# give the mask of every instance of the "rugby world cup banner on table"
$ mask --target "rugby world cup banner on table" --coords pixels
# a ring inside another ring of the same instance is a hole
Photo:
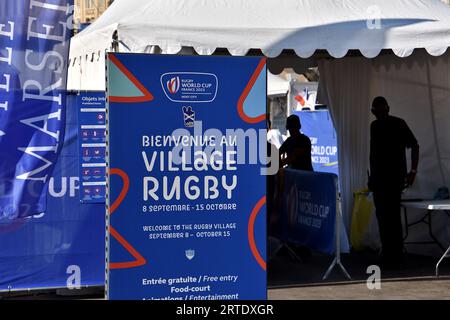
[[[337,193],[338,187],[338,178],[335,174],[318,172],[311,172],[286,168],[284,171],[284,188],[282,202],[282,213],[278,222],[279,233],[278,237],[284,241],[294,243],[298,245],[306,246],[316,251],[328,254],[334,254],[336,251],[336,232],[340,231],[340,251],[345,253],[349,252],[349,246],[347,234],[342,222],[342,218],[338,213]],[[340,230],[336,230],[336,219],[338,219],[341,226]]]
[[[109,53],[108,58],[108,162],[109,178],[107,197],[109,222],[107,295],[109,299],[184,299],[191,300],[266,299],[266,210],[265,206],[266,180],[264,169],[266,162],[266,70],[265,59],[258,57],[212,57],[118,54]]]

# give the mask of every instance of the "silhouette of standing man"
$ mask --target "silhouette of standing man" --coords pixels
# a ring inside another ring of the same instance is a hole
[[[370,167],[369,188],[373,193],[382,247],[381,263],[386,266],[393,267],[403,263],[403,237],[400,208],[401,204],[401,194],[403,189],[413,184],[416,176],[419,158],[419,145],[414,135],[404,120],[393,116],[389,115],[389,105],[384,97],[376,97],[373,101],[371,110],[376,118],[371,124],[370,131]],[[406,149],[411,149],[411,171],[407,174]]]
[[[293,169],[309,171],[313,171],[312,161],[311,156],[311,142],[309,138],[305,135],[300,132],[301,126],[300,118],[296,115],[292,115],[287,118],[286,124],[286,128],[289,132],[290,136],[281,146],[279,150],[280,158],[283,154],[288,156],[284,159],[280,159],[280,163],[281,167],[287,165]]]

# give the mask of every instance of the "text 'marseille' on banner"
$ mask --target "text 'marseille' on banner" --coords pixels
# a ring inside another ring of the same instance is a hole
[[[61,149],[64,138],[64,125],[65,119],[67,60],[72,26],[73,0],[0,0],[0,218],[10,218],[31,216],[45,211],[45,201],[48,182]]]

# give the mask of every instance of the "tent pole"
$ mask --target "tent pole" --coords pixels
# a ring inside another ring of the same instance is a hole
[[[118,32],[119,31],[115,30],[112,37],[112,51],[115,52],[119,52],[119,45]]]
[[[291,107],[292,101],[291,95],[292,83],[292,76],[290,73],[286,76],[288,76],[289,86],[288,85],[287,100],[287,117],[289,117],[292,113],[292,105]]]
[[[350,280],[352,279],[351,277],[343,265],[341,261],[341,239],[342,217],[342,212],[341,201],[339,193],[337,178],[335,178],[336,194],[336,211],[335,234],[335,256],[332,262],[322,279],[322,280],[326,280],[336,265],[338,265],[346,277]]]

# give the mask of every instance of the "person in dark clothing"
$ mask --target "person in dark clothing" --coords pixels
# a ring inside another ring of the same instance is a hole
[[[370,131],[370,165],[369,188],[373,193],[377,219],[382,247],[381,262],[387,266],[395,266],[401,263],[403,259],[403,237],[401,217],[401,194],[405,187],[411,186],[414,182],[417,171],[419,156],[419,145],[414,135],[404,120],[393,116],[389,115],[389,105],[384,97],[376,97],[373,101],[371,110],[376,118],[371,124]],[[406,149],[411,149],[411,171],[407,174]]]
[[[296,115],[292,115],[287,118],[286,127],[290,134],[290,136],[281,146],[279,151],[280,157],[285,154],[287,156],[283,159],[280,159],[280,166],[283,167],[287,165],[291,168],[300,170],[313,171],[313,168],[311,158],[311,142],[309,138],[305,135],[300,132],[301,127],[300,118]]]
[[[292,115],[287,118],[286,124],[286,128],[289,132],[290,136],[281,146],[279,150],[280,160],[280,169],[287,165],[289,168],[308,171],[313,171],[311,155],[311,142],[309,138],[300,132],[301,127],[300,118],[296,115]],[[306,258],[311,256],[311,250],[305,246],[299,246],[291,242],[286,242],[280,252],[282,254],[286,254],[293,255],[295,259]],[[279,191],[278,200],[279,198],[279,207],[282,206],[281,201],[284,190],[284,171],[280,170],[278,175]],[[285,158],[281,157],[285,154]],[[292,201],[289,198],[288,201]]]

